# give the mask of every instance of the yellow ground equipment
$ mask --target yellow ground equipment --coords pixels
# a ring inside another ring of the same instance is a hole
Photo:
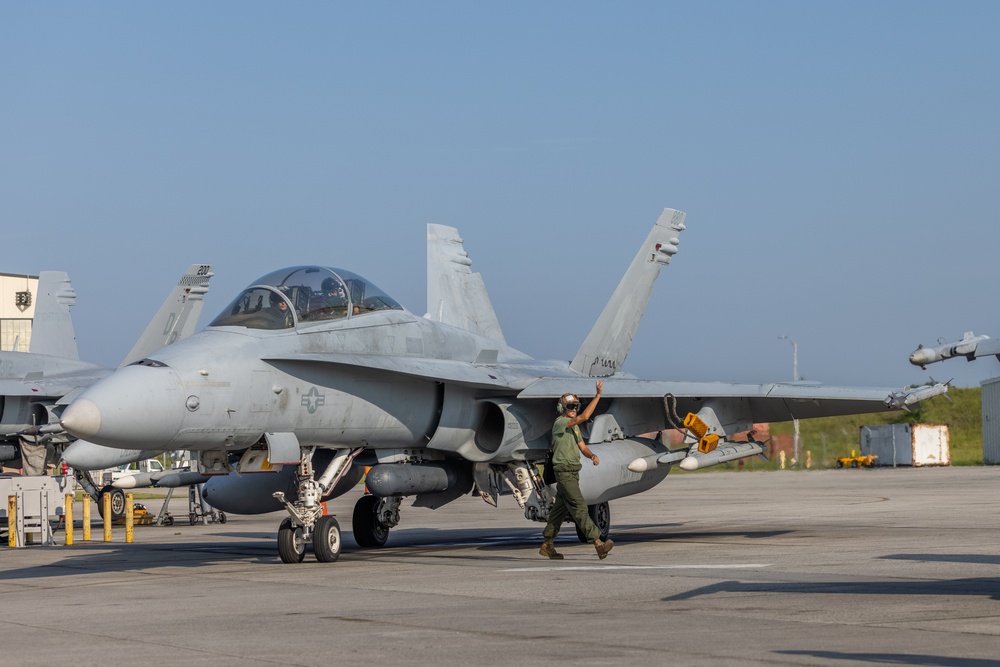
[[[853,449],[850,456],[837,458],[836,463],[836,468],[850,467],[854,468],[863,467],[873,467],[878,456],[874,455],[864,455],[858,456]]]

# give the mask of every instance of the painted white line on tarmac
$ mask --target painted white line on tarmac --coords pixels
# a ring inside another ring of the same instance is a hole
[[[690,570],[707,569],[718,570],[741,569],[755,569],[769,567],[771,564],[755,563],[735,564],[704,564],[654,565],[650,566],[636,565],[600,565],[578,566],[544,566],[524,568],[515,568],[499,570],[501,572],[545,572],[568,571],[591,571],[624,570]]]
[[[531,547],[535,541],[526,540],[524,536],[498,536],[496,537],[488,537],[470,541],[460,542],[462,541],[430,543],[425,543],[410,545],[406,545],[409,547],[468,547],[496,545],[502,543],[510,543],[523,542],[526,546]]]

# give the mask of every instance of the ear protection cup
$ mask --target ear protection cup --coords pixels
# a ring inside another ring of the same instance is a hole
[[[559,398],[556,407],[558,414],[562,415],[565,411],[565,402],[568,396],[574,403],[580,400],[572,393],[567,393]]]

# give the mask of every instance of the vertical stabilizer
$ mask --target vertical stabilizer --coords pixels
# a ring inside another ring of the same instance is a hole
[[[76,339],[69,308],[75,304],[76,294],[66,273],[54,271],[41,271],[39,275],[29,350],[30,352],[78,360],[79,358]]]
[[[426,318],[471,331],[502,343],[505,341],[481,275],[471,271],[471,260],[464,248],[463,241],[455,228],[436,224],[427,224],[427,254],[428,262],[427,287],[428,301]]]
[[[685,229],[683,212],[667,208],[662,213],[623,277],[610,300],[570,365],[573,370],[592,377],[610,375],[619,371],[622,367],[647,304],[653,286],[661,268],[669,262],[678,249],[679,235]]]
[[[204,304],[204,297],[208,290],[209,281],[214,274],[211,265],[197,264],[190,266],[164,302],[135,345],[120,365],[124,366],[147,357],[152,353],[176,341],[190,336],[194,331]]]

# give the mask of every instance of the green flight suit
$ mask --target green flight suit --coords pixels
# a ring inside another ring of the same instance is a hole
[[[579,484],[579,473],[582,468],[580,451],[578,443],[582,438],[578,427],[566,428],[570,417],[560,416],[555,420],[552,430],[553,456],[553,468],[556,479],[556,497],[542,535],[547,539],[555,538],[567,516],[571,517],[587,540],[593,542],[600,538],[600,530],[591,518]]]

